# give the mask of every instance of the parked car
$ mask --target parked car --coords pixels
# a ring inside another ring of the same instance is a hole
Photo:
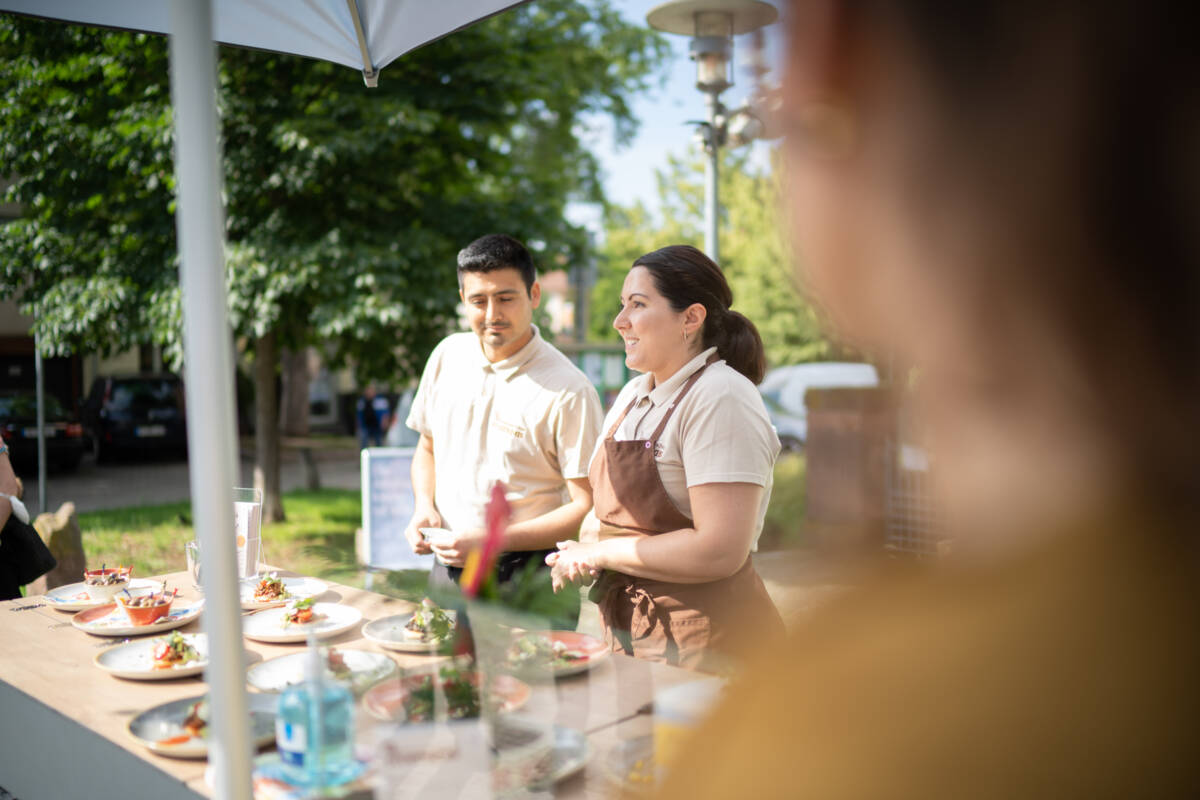
[[[10,449],[13,463],[36,470],[38,439],[36,394],[30,391],[0,394],[0,435]],[[48,466],[67,469],[75,469],[87,447],[83,426],[62,404],[54,395],[44,394],[45,447]]]
[[[795,450],[802,446],[807,437],[807,424],[805,393],[809,388],[870,387],[879,385],[878,374],[872,364],[847,362],[815,362],[775,368],[768,372],[758,388],[784,450]]]
[[[98,462],[121,453],[156,451],[186,452],[187,440],[184,389],[180,379],[172,375],[103,376],[95,380],[83,406],[83,421],[92,440]]]

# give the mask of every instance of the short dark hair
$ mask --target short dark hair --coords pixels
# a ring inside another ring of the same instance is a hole
[[[485,273],[501,269],[515,269],[520,272],[528,294],[531,293],[533,284],[536,280],[536,271],[532,257],[527,248],[519,241],[505,234],[488,234],[473,241],[459,252],[457,258],[457,272],[460,289],[464,273]]]
[[[703,347],[716,346],[719,354],[730,366],[756,384],[761,383],[766,367],[765,353],[761,338],[754,324],[743,315],[730,309],[734,296],[720,267],[697,248],[687,245],[673,245],[642,255],[632,266],[647,268],[657,290],[675,311],[682,311],[694,303],[701,303],[707,311],[702,330]]]

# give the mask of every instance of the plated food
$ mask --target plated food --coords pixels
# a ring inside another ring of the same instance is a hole
[[[289,604],[285,610],[283,621],[285,627],[292,625],[307,625],[317,621],[324,616],[316,610],[314,600],[310,598],[305,598]]]
[[[270,643],[292,643],[305,641],[310,632],[318,638],[327,638],[351,630],[362,621],[362,613],[352,607],[335,603],[316,603],[311,597],[282,608],[274,608],[252,614],[244,618],[243,633],[247,638]]]
[[[206,634],[185,634],[175,631],[165,637],[132,641],[103,651],[94,657],[95,665],[117,677],[135,680],[163,680],[187,677],[201,674],[208,663]]]
[[[292,601],[320,596],[328,590],[327,583],[308,577],[279,577],[277,573],[272,572],[253,583],[243,583],[241,591],[241,607],[247,610],[268,608],[280,606]]]
[[[439,643],[445,641],[451,637],[455,624],[455,617],[427,597],[422,600],[420,607],[412,614],[410,620],[404,625],[404,635],[411,640],[428,643]]]
[[[506,662],[509,669],[521,675],[552,675],[556,677],[563,677],[584,672],[607,658],[611,651],[604,642],[585,634],[569,631],[520,632],[514,639],[506,655]]]
[[[107,568],[103,566],[97,570],[85,570],[83,582],[89,595],[101,601],[111,601],[116,594],[126,588],[130,582],[131,578],[132,567]]]
[[[436,718],[461,719],[479,715],[482,701],[479,689],[480,675],[475,670],[443,665],[436,673],[412,674],[394,681],[383,682],[370,689],[363,697],[364,706],[373,715],[380,719],[392,721],[421,722]],[[523,705],[530,696],[530,686],[509,675],[496,675],[486,696],[497,711],[512,711]]]
[[[416,612],[385,617],[370,623],[363,628],[363,636],[387,649],[405,652],[430,653],[436,651],[454,636],[456,621],[456,611],[440,608],[426,597]]]
[[[117,603],[125,612],[131,624],[138,626],[149,625],[168,615],[175,598],[176,592],[168,593],[164,582],[162,591],[134,596],[121,594],[117,596]]]
[[[153,662],[153,667],[158,670],[167,670],[184,666],[193,662],[199,662],[201,658],[196,646],[177,631],[175,631],[166,637],[157,641],[152,652]]]
[[[283,582],[273,571],[261,579],[257,584],[253,592],[252,599],[256,602],[273,602],[285,600],[291,597]]]
[[[114,602],[111,594],[106,596],[84,582],[78,582],[48,590],[43,598],[47,604],[57,610],[71,612],[92,608]],[[123,591],[136,595],[154,591],[160,588],[161,584],[154,580],[133,578],[123,587]]]
[[[209,703],[207,697],[189,705],[188,712],[181,724],[188,735],[194,737],[203,737],[207,731],[208,721],[210,713]]]
[[[385,654],[370,651],[330,647],[325,654],[325,677],[340,680],[347,684],[356,695],[360,695],[372,686],[399,673],[399,666]],[[281,692],[287,687],[303,683],[305,663],[308,657],[307,653],[299,652],[282,656],[255,664],[248,670],[247,679],[250,686],[262,692]]]
[[[207,743],[208,727],[208,705],[205,697],[191,697],[165,703],[138,714],[129,722],[128,729],[131,736],[148,749],[163,755],[180,758],[206,758],[208,751]],[[275,697],[267,695],[249,695],[251,738],[257,748],[273,743],[275,736]]]
[[[166,614],[147,624],[134,624],[128,615],[115,602],[78,612],[72,618],[72,625],[78,629],[90,634],[100,636],[130,636],[161,633],[184,626],[199,617],[205,602],[201,599],[190,601],[179,601],[174,603]]]

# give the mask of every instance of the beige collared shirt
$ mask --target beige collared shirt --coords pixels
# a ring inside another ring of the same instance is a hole
[[[492,364],[485,358],[477,335],[471,332],[451,334],[436,347],[428,360],[406,424],[433,439],[435,468],[435,503],[447,527],[457,532],[482,527],[491,485],[498,479],[506,484],[515,522],[530,519],[557,508],[569,500],[565,480],[586,477],[588,461],[600,433],[601,408],[597,392],[583,373],[554,347],[543,340],[535,325],[532,341],[509,358]]]
[[[680,512],[692,518],[688,487],[714,483],[750,483],[764,487],[752,550],[756,549],[772,487],[773,468],[781,447],[756,386],[721,359],[708,367],[676,408],[655,449],[655,457],[665,490]],[[700,353],[661,385],[653,386],[653,376],[647,373],[634,378],[621,390],[604,420],[601,432],[605,433],[635,397],[637,401],[613,435],[617,441],[650,438],[685,382],[716,352],[715,346]],[[589,516],[588,524],[597,525],[593,514]]]

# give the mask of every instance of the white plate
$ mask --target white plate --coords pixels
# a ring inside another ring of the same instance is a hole
[[[611,648],[602,641],[589,635],[573,631],[547,630],[527,632],[518,635],[543,637],[555,642],[561,642],[572,651],[586,654],[584,658],[566,664],[534,663],[518,666],[507,661],[505,669],[526,678],[553,677],[560,678],[582,673],[606,661],[611,654]]]
[[[276,608],[258,612],[244,618],[243,633],[247,638],[268,643],[284,643],[305,642],[310,632],[320,639],[335,636],[352,629],[362,621],[362,613],[352,607],[334,603],[314,603],[313,609],[317,619],[311,623],[284,625],[287,608]]]
[[[78,611],[112,603],[113,599],[92,599],[88,593],[86,583],[80,582],[58,587],[47,592],[44,596],[44,600],[53,608],[63,611]],[[131,595],[149,594],[161,589],[161,582],[143,578],[131,579],[127,588]]]
[[[201,674],[208,663],[207,637],[204,633],[182,635],[186,642],[197,650],[200,658],[182,665],[156,669],[152,652],[163,638],[137,640],[99,652],[94,659],[95,665],[117,677],[138,680],[163,680],[186,677]]]
[[[428,543],[433,544],[439,544],[451,541],[455,535],[451,530],[438,527],[426,527],[418,529]]]
[[[285,599],[264,602],[255,600],[253,595],[259,580],[248,581],[241,585],[241,605],[243,609],[262,609],[281,606],[293,601],[323,594],[328,588],[327,584],[314,578],[302,576],[298,577],[281,577],[286,591],[291,595]]]
[[[447,641],[429,642],[407,637],[405,627],[412,618],[412,613],[385,617],[371,622],[364,626],[362,633],[364,637],[386,649],[402,652],[417,653],[432,653],[438,651]],[[451,620],[456,620],[456,612],[451,609],[444,609]]]
[[[585,766],[590,755],[590,747],[584,734],[579,731],[561,726],[555,725],[553,730],[554,734],[554,747],[549,763],[545,765],[545,772],[530,786],[536,789],[545,788],[578,772]]]
[[[305,664],[308,657],[308,652],[299,652],[277,657],[254,665],[248,670],[247,679],[250,686],[262,692],[281,692],[289,686],[302,684],[304,677]],[[400,668],[391,658],[381,653],[363,650],[335,648],[341,654],[351,674],[347,682],[356,694],[361,694],[374,685],[397,674]],[[325,675],[331,678],[336,677],[327,669]]]
[[[185,625],[199,617],[204,605],[203,599],[190,601],[176,599],[169,614],[155,622],[147,625],[133,625],[124,611],[114,603],[78,612],[72,619],[72,625],[78,629],[93,635],[119,637],[162,633]]]
[[[202,700],[202,695],[173,701],[154,707],[135,716],[128,724],[128,731],[134,739],[152,751],[167,756],[181,758],[207,758],[207,739],[190,736],[182,726],[193,703]],[[277,698],[270,695],[248,695],[251,721],[251,738],[257,748],[274,742]]]
[[[527,736],[533,735],[543,727],[518,718],[497,717],[494,736],[502,737],[514,750],[512,759],[506,759],[506,746],[502,744],[494,762],[493,777],[497,797],[517,796],[523,798],[529,796],[528,790],[541,791],[550,789],[555,783],[576,773],[584,767],[590,755],[590,748],[583,732],[557,725],[545,732],[548,736],[544,749],[540,739],[534,742],[532,748],[522,746],[521,730],[528,730]]]

